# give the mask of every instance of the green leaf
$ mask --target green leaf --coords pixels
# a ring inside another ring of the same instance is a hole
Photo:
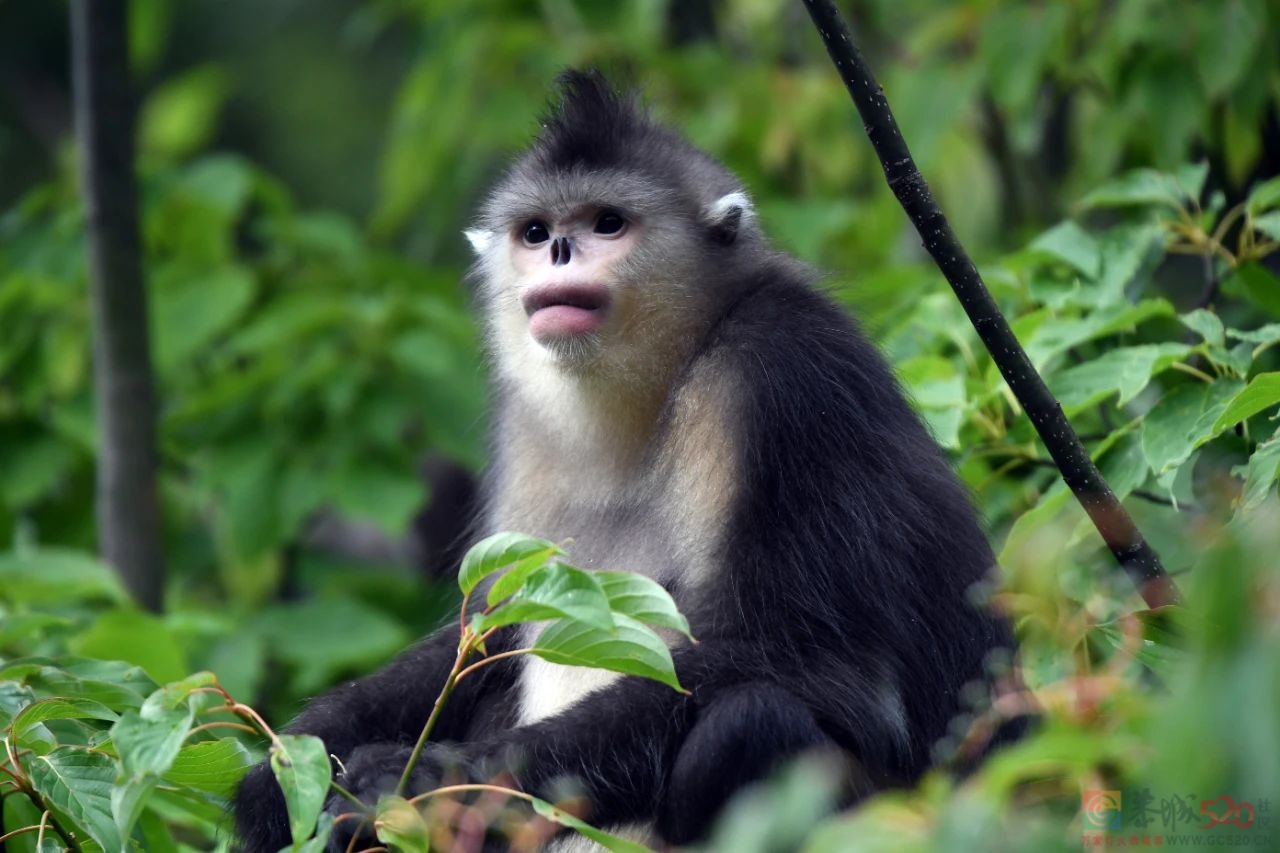
[[[334,816],[326,812],[321,814],[314,837],[301,844],[295,843],[291,848],[291,853],[325,853],[328,849],[328,842],[334,826]]]
[[[531,574],[509,599],[484,617],[478,629],[483,632],[493,627],[562,618],[572,619],[610,633],[614,630],[614,621],[610,613],[609,601],[594,574],[562,563],[556,563],[544,566]]]
[[[471,593],[482,580],[499,571],[536,554],[550,550],[557,554],[561,553],[557,546],[545,540],[517,533],[504,532],[492,535],[473,546],[464,557],[459,574],[459,585],[465,595]]]
[[[496,579],[490,588],[486,598],[487,603],[492,606],[509,597],[527,581],[530,576],[541,569],[554,558],[564,556],[564,552],[556,546],[552,546],[530,554],[514,563]]]
[[[170,768],[193,725],[194,713],[190,705],[175,709],[155,709],[125,712],[111,729],[112,740],[120,759],[122,771],[125,775],[163,774]]]
[[[227,74],[216,65],[203,65],[169,79],[146,100],[139,122],[140,146],[147,152],[174,159],[188,156],[206,144],[216,126],[218,114],[231,89]]]
[[[20,740],[24,732],[30,727],[48,720],[59,719],[88,719],[114,721],[120,718],[118,714],[100,702],[88,699],[71,699],[56,697],[38,701],[26,706],[11,721],[11,730],[16,738]]]
[[[664,683],[678,690],[683,690],[678,681],[669,649],[653,631],[638,621],[622,613],[614,613],[615,632],[611,633],[573,620],[561,620],[553,622],[542,630],[529,653],[556,664],[597,668],[645,677]]]
[[[1212,345],[1220,347],[1225,345],[1225,331],[1221,319],[1214,313],[1206,309],[1198,309],[1180,316],[1182,323]]]
[[[1080,317],[1063,316],[1050,318],[1036,326],[1026,343],[1027,353],[1035,365],[1042,366],[1055,356],[1088,341],[1131,329],[1148,320],[1159,317],[1173,316],[1174,312],[1172,305],[1164,299],[1147,299],[1132,305],[1122,303],[1098,309]]]
[[[12,553],[0,555],[0,599],[30,604],[64,603],[70,600],[89,600],[104,599],[118,603],[128,602],[128,597],[111,567],[85,553],[68,549],[41,549],[19,554]]]
[[[411,637],[405,626],[382,611],[352,597],[334,598],[321,597],[294,604],[277,605],[263,609],[250,623],[252,632],[265,641],[273,656],[296,670],[293,688],[304,693],[322,689],[341,673],[369,668],[380,663],[404,647]],[[342,626],[343,630],[335,631],[333,626]]]
[[[1207,163],[1191,167],[1186,175],[1171,175],[1150,169],[1141,169],[1130,172],[1093,190],[1079,203],[1083,209],[1149,205],[1163,206],[1178,209],[1199,195],[1207,170]]]
[[[546,801],[536,798],[531,798],[532,809],[541,816],[561,825],[568,827],[605,848],[613,853],[654,853],[651,849],[645,846],[600,830],[590,825]]]
[[[352,516],[372,521],[385,532],[391,535],[403,534],[412,518],[426,503],[427,495],[425,483],[412,471],[392,470],[365,465],[342,468],[334,473],[330,485],[336,504]]]
[[[111,792],[111,810],[121,836],[127,838],[152,792],[174,761],[193,725],[194,711],[189,705],[176,709],[144,705],[142,711],[126,711],[111,729],[112,741],[121,763],[121,774]]]
[[[1150,344],[1113,349],[1090,361],[1074,366],[1052,376],[1049,382],[1050,388],[1066,411],[1070,414],[1097,403],[1114,393],[1120,394],[1116,405],[1126,405],[1147,387],[1151,379],[1187,355],[1191,347],[1179,344]]]
[[[1245,483],[1240,503],[1242,509],[1248,511],[1260,507],[1271,492],[1272,486],[1280,475],[1280,434],[1257,446],[1244,467]]]
[[[115,764],[108,756],[72,747],[60,747],[45,755],[31,758],[29,765],[30,778],[35,789],[50,807],[69,820],[74,831],[85,834],[107,851],[121,851],[123,842],[111,812],[111,793],[116,774]]]
[[[148,717],[161,710],[176,708],[196,690],[217,684],[217,679],[213,672],[203,671],[195,673],[180,680],[167,684],[154,692],[145,700],[141,710],[144,717]]]
[[[660,584],[645,576],[627,572],[600,571],[593,573],[608,599],[609,606],[613,612],[625,615],[651,627],[669,628],[693,639],[687,619],[680,613],[669,593]]]
[[[1233,398],[1214,424],[1214,430],[1219,431],[1230,427],[1280,403],[1280,372],[1258,374],[1254,377],[1245,388]]]
[[[203,791],[222,797],[230,797],[247,771],[255,762],[253,756],[240,740],[228,737],[213,741],[207,741],[187,745],[180,750],[163,778],[170,783]]]
[[[1224,288],[1234,294],[1236,285],[1247,299],[1274,316],[1280,317],[1280,278],[1257,262],[1250,262],[1240,265],[1224,282]]]
[[[1266,7],[1256,0],[1219,0],[1208,6],[1197,5],[1188,9],[1193,15],[1187,27],[1198,35],[1194,40],[1194,60],[1206,93],[1212,101],[1228,94],[1246,81],[1258,50],[1267,30]]]
[[[140,668],[117,661],[93,661],[61,658],[62,667],[49,666],[47,659],[35,658],[15,662],[0,671],[0,685],[6,681],[17,681],[35,688],[41,693],[71,699],[83,699],[98,702],[116,711],[139,708],[146,695],[155,688],[155,684]]]
[[[1270,323],[1253,330],[1242,330],[1228,329],[1228,335],[1235,339],[1252,343],[1259,344],[1280,342],[1280,323]]]
[[[1250,215],[1255,217],[1276,207],[1280,207],[1280,175],[1259,183],[1253,187],[1247,199],[1247,210]]]
[[[926,420],[936,440],[945,447],[959,448],[959,430],[963,419],[966,402],[964,379],[949,360],[934,355],[921,355],[898,364],[897,371],[912,400]]]
[[[1265,235],[1273,240],[1280,241],[1280,211],[1273,211],[1251,219],[1253,229]]]
[[[1075,269],[1089,279],[1096,279],[1101,269],[1102,257],[1098,241],[1072,221],[1068,220],[1057,225],[1042,234],[1032,241],[1029,248],[1034,251],[1048,255],[1059,260]]]
[[[1187,460],[1192,452],[1222,430],[1215,423],[1230,400],[1240,391],[1243,384],[1236,380],[1219,380],[1209,385],[1184,385],[1165,395],[1144,418],[1142,437],[1143,450],[1153,471],[1158,475],[1174,468]]]
[[[181,280],[152,288],[153,294],[150,327],[154,341],[156,369],[163,376],[169,376],[184,365],[218,336],[236,323],[254,299],[256,287],[251,271],[240,267],[229,267],[184,275]]]
[[[88,629],[71,640],[68,646],[77,653],[100,659],[126,661],[141,667],[156,681],[165,682],[181,678],[190,668],[175,637],[161,619],[139,610],[123,609],[101,614]]]
[[[416,807],[401,796],[382,796],[377,803],[374,825],[378,839],[400,850],[409,851],[429,851],[431,847],[429,829],[422,815]]]
[[[270,766],[283,792],[289,817],[291,835],[296,845],[312,837],[328,791],[331,778],[331,764],[323,741],[311,735],[279,735],[279,745],[273,745],[270,754]]]

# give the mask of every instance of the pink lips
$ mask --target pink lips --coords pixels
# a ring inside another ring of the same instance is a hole
[[[522,304],[530,320],[530,332],[536,340],[583,335],[594,331],[603,323],[609,300],[608,289],[600,285],[586,284],[564,284],[539,287],[527,292],[522,298]]]

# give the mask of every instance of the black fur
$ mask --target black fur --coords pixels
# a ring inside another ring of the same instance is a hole
[[[429,753],[414,788],[434,784],[450,764],[479,779],[506,770],[526,792],[552,797],[569,778],[585,796],[597,826],[652,820],[665,841],[682,844],[703,838],[731,794],[800,752],[826,748],[850,756],[852,793],[914,781],[930,764],[932,749],[962,708],[961,687],[983,679],[987,653],[1011,643],[1005,623],[971,605],[968,592],[995,564],[963,488],[903,395],[884,360],[844,312],[815,288],[810,274],[792,261],[761,248],[691,362],[718,364],[743,390],[738,462],[741,493],[727,520],[728,537],[710,586],[674,589],[700,643],[672,649],[678,673],[693,695],[684,696],[654,682],[629,677],[591,694],[556,716],[525,726],[514,725],[518,664],[507,661],[462,684],[444,710],[435,739],[453,750]],[[398,769],[453,661],[458,633],[450,627],[375,674],[313,701],[288,730],[316,734],[348,765],[350,783],[371,801]],[[616,166],[639,135],[651,139],[654,127],[593,75],[566,77],[566,99],[533,153],[559,169]],[[282,801],[268,768],[255,768],[236,798],[239,838],[250,852],[274,850],[289,842]],[[490,652],[512,647],[509,635],[490,644]]]

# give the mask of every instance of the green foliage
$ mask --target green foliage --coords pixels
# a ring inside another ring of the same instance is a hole
[[[141,212],[157,377],[169,585],[164,615],[137,612],[109,568],[92,557],[94,430],[83,226],[72,159],[46,143],[38,159],[11,134],[14,98],[0,100],[0,190],[27,189],[0,214],[0,725],[8,746],[0,795],[6,851],[62,850],[73,831],[84,849],[225,850],[225,801],[258,752],[233,723],[260,726],[216,687],[281,719],[324,686],[376,667],[453,606],[452,592],[311,550],[305,533],[319,511],[368,521],[395,535],[430,498],[416,469],[428,452],[481,466],[484,400],[475,326],[465,306],[461,231],[500,163],[531,136],[548,81],[567,64],[630,68],[657,112],[741,173],[778,244],[833,272],[832,292],[860,314],[975,495],[998,545],[1005,580],[985,593],[1014,619],[1022,645],[1003,698],[957,721],[939,755],[963,760],[998,720],[1039,708],[1040,730],[962,782],[940,774],[816,826],[834,801],[829,768],[804,765],[733,804],[710,849],[1054,850],[1080,846],[1082,789],[1271,798],[1277,785],[1276,488],[1280,472],[1280,179],[1271,174],[1280,54],[1266,46],[1280,15],[1268,0],[1085,2],[878,0],[856,4],[853,31],[884,84],[913,152],[1013,326],[1105,474],[1185,590],[1186,608],[1143,613],[942,281],[906,227],[800,6],[778,0],[728,0],[699,24],[697,2],[365,3],[348,15],[336,44],[332,8],[321,2],[261,49],[199,50],[238,26],[258,33],[262,11],[253,4],[221,4],[212,14],[166,0],[132,0],[131,57],[146,94],[139,118]],[[485,660],[484,633],[501,624],[546,620],[527,652],[559,664],[601,666],[678,685],[664,637],[690,630],[661,586],[624,572],[581,572],[556,544],[504,533],[468,553],[460,575],[473,666]],[[329,762],[313,739],[278,737],[268,747],[289,800],[297,850],[323,851],[333,820],[318,813],[329,786]],[[385,841],[420,850],[447,811],[388,797],[374,816]],[[592,835],[553,804],[531,802],[533,811]]]

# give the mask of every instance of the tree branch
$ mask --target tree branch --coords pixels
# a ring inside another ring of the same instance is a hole
[[[881,88],[855,46],[847,26],[831,0],[803,0],[857,108],[889,184],[922,239],[924,245],[946,277],[986,347],[1053,458],[1065,480],[1123,569],[1127,572],[1150,607],[1178,602],[1179,594],[1153,549],[1149,546],[1092,461],[1058,404],[1029,360],[970,259],[950,227],[913,160]]]
[[[94,376],[99,444],[97,459],[97,516],[100,553],[121,575],[126,587],[143,606],[156,611],[162,606],[163,572],[156,488],[155,406],[150,356],[146,298],[141,265],[134,167],[134,113],[128,67],[126,0],[73,0],[71,6],[74,109],[81,161],[83,194],[89,247],[90,298],[93,322]]]

